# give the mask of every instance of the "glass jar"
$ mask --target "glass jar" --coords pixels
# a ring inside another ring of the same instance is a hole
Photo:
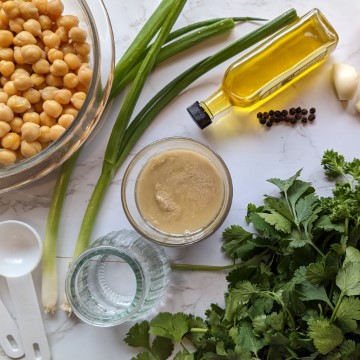
[[[104,327],[114,326],[129,320],[137,319],[152,308],[162,297],[166,291],[170,269],[168,260],[162,248],[147,241],[134,231],[126,230],[112,232],[96,240],[89,248],[73,261],[67,275],[65,288],[68,301],[73,311],[80,319],[89,324]]]

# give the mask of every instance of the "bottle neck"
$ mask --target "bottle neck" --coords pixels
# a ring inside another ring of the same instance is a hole
[[[232,105],[228,97],[221,88],[213,94],[208,98],[205,100],[200,102],[200,105],[209,116],[212,119],[218,114],[230,107],[232,106]]]

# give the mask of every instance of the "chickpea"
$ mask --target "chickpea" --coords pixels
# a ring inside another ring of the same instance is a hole
[[[10,97],[10,96],[17,95],[20,93],[15,87],[13,81],[8,81],[3,87],[4,92]]]
[[[54,91],[53,96],[54,100],[61,104],[61,105],[65,105],[70,103],[72,95],[72,93],[70,90],[66,89],[62,89]]]
[[[39,114],[41,114],[43,111],[42,104],[43,106],[43,102],[41,99],[41,101],[35,104],[33,104],[34,111],[38,113]]]
[[[21,133],[21,128],[23,124],[23,120],[21,117],[15,116],[12,121],[9,123],[11,127],[11,131],[17,133]]]
[[[50,137],[52,141],[56,140],[64,133],[66,129],[62,126],[57,124],[51,127],[50,128]]]
[[[85,66],[81,66],[78,71],[77,75],[79,80],[79,83],[85,86],[87,86],[90,84],[92,77],[93,72],[89,67]]]
[[[28,100],[25,98],[21,96],[15,95],[11,96],[10,96],[7,102],[7,104],[11,109],[14,113],[23,113],[31,107],[31,106]]]
[[[36,44],[36,40],[35,38],[30,32],[26,31],[21,31],[14,37],[13,42],[15,46],[23,46],[31,44]]]
[[[46,15],[40,15],[38,20],[41,26],[41,28],[43,31],[47,30],[51,30],[52,26],[52,20]]]
[[[54,33],[50,34],[48,34],[44,36],[43,37],[43,42],[45,45],[46,46],[50,48],[54,48],[58,49],[60,47],[61,41],[61,40],[58,34]]]
[[[75,108],[79,110],[82,106],[85,100],[86,96],[87,95],[83,92],[75,92],[71,98],[71,103]]]
[[[54,93],[59,90],[57,87],[53,86],[46,86],[46,87],[42,89],[39,91],[41,96],[43,100],[54,100]]]
[[[11,128],[10,124],[8,122],[2,121],[0,119],[0,138],[4,137],[6,134],[10,132]]]
[[[13,81],[14,86],[17,90],[21,91],[25,91],[32,87],[33,85],[32,81],[29,75],[17,75]]]
[[[39,125],[41,123],[40,118],[40,114],[34,111],[30,112],[25,112],[23,115],[23,122],[25,123],[29,122],[30,123],[38,124]]]
[[[52,75],[61,77],[65,75],[69,72],[69,68],[67,64],[64,60],[56,59],[50,67],[50,71]]]
[[[47,9],[48,1],[46,0],[32,0],[32,2],[36,7],[38,10],[38,14],[39,12],[40,16],[45,14],[47,13]]]
[[[24,60],[25,63],[29,64],[33,64],[37,62],[38,60],[42,59],[43,51],[38,45],[34,45],[30,44],[32,45],[26,45],[22,47],[21,48],[21,55]]]
[[[20,136],[16,133],[12,132],[7,133],[2,139],[1,144],[4,148],[13,150],[17,150],[19,148],[21,140]]]
[[[23,25],[25,21],[23,18],[19,17],[12,19],[9,20],[9,27],[11,31],[18,34],[24,30]]]
[[[37,88],[41,86],[41,85],[45,83],[45,77],[43,75],[36,73],[32,73],[30,77],[32,81],[35,88]]]
[[[58,27],[63,27],[67,30],[69,31],[72,27],[77,27],[79,24],[79,20],[76,16],[72,15],[65,15],[60,17],[56,20],[56,22]]]
[[[50,134],[50,127],[48,126],[40,126],[40,134],[37,140],[42,143],[47,143],[51,141]]]
[[[45,102],[44,100],[43,107],[44,111],[50,116],[55,117],[53,118],[58,118],[61,114],[63,110],[62,106],[57,101],[53,100],[46,100]]]
[[[72,89],[77,87],[79,83],[79,80],[76,74],[72,73],[67,73],[63,78],[63,83],[67,88]]]
[[[46,77],[45,81],[47,85],[52,86],[59,87],[59,88],[63,86],[63,81],[62,77],[56,76],[55,76],[52,74],[48,74]]]
[[[61,15],[64,9],[64,6],[61,0],[49,0],[47,9],[49,17],[50,17],[55,20]]]
[[[47,114],[47,113],[43,111],[44,112],[40,113],[40,125],[43,126],[47,126],[51,127],[55,125],[56,123],[56,119],[53,117]]]
[[[12,80],[13,81],[17,76],[22,75],[30,76],[30,73],[28,71],[23,68],[16,68],[10,78],[10,80]]]
[[[13,44],[13,41],[14,37],[11,31],[5,30],[0,30],[0,47],[5,48],[6,48]]]
[[[8,149],[1,149],[0,147],[0,163],[7,164],[11,164],[15,163],[16,159],[17,159],[16,152],[12,150]]]
[[[72,44],[78,54],[84,57],[87,57],[90,53],[90,45],[87,43],[85,42],[81,43],[75,42]]]
[[[3,48],[1,49],[0,50],[0,60],[13,61],[14,61],[14,50],[11,48]]]
[[[13,73],[15,70],[15,64],[11,61],[1,60],[0,63],[0,71],[4,77],[10,77]]]
[[[77,116],[78,112],[78,110],[74,107],[71,105],[67,105],[64,107],[63,114],[70,114],[74,116],[75,117]]]
[[[75,53],[75,49],[73,45],[72,47],[72,44],[65,43],[60,46],[60,50],[64,53],[63,54],[71,53]]]
[[[60,116],[58,120],[58,124],[65,128],[66,129],[71,125],[75,118],[73,115],[69,114],[64,114]]]
[[[31,88],[23,92],[23,97],[27,99],[30,103],[30,104],[34,104],[38,103],[41,99],[41,95],[39,90],[36,90],[35,88]],[[30,78],[31,80],[31,77]]]
[[[52,63],[57,59],[62,60],[64,59],[64,55],[63,52],[57,49],[53,48],[52,48],[48,50],[47,56],[48,60]]]
[[[27,158],[35,155],[41,151],[42,149],[41,143],[37,141],[30,141],[22,140],[21,143],[20,150],[22,155]]]
[[[0,91],[0,103],[6,104],[9,96],[4,91]]]
[[[30,64],[23,63],[25,64],[16,64],[15,69],[16,67],[15,72],[20,69],[26,71],[29,76],[33,71],[32,68],[32,65]],[[20,47],[20,51],[21,53],[21,49]]]
[[[69,31],[69,38],[73,41],[81,43],[85,42],[87,37],[87,32],[81,28],[79,27],[72,27]]]
[[[58,27],[55,32],[59,37],[62,43],[63,42],[68,42],[69,38],[68,35],[68,31],[63,27]]]
[[[72,53],[68,53],[64,55],[64,60],[67,64],[70,70],[74,70],[78,69],[81,65],[81,61],[77,55]]]
[[[41,33],[41,25],[38,20],[31,18],[32,19],[28,19],[23,25],[24,30],[29,32],[30,33],[34,36],[39,36]]]
[[[48,61],[44,59],[39,59],[39,60],[35,62],[32,66],[33,71],[37,74],[48,74],[50,71],[50,65]]]
[[[12,110],[7,104],[1,103],[0,104],[0,119],[5,122],[9,122],[14,118],[14,114]]]
[[[15,62],[19,65],[25,65],[25,61],[23,57],[22,56],[21,51],[21,47],[17,46],[15,46],[14,49],[14,58]]]
[[[21,130],[21,139],[24,140],[29,141],[33,141],[37,139],[40,135],[40,126],[37,124],[30,122],[25,122],[22,127]]]
[[[37,7],[31,2],[22,2],[24,3],[20,3],[20,11],[22,18],[26,20],[33,19],[38,19],[39,17],[39,15]]]
[[[2,8],[8,18],[10,19],[18,17],[20,13],[20,10],[17,3],[14,1],[8,1],[3,4]]]
[[[0,78],[0,82],[3,87],[5,86],[5,85],[9,80],[9,78],[4,76],[1,76]]]

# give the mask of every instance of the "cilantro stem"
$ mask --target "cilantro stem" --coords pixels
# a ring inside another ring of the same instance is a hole
[[[342,300],[344,296],[345,295],[343,291],[340,294],[340,295],[337,302],[334,311],[333,309],[332,315],[330,319],[331,322],[334,322],[335,318],[336,320],[337,313],[341,304]]]
[[[191,328],[189,331],[189,332],[194,333],[205,333],[209,330],[208,329],[204,328]]]
[[[190,353],[188,349],[187,349],[182,341],[180,341],[180,344],[183,349],[186,353],[188,355],[190,355]]]

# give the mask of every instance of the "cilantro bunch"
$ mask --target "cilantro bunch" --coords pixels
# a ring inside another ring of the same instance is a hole
[[[269,179],[279,190],[279,196],[266,195],[261,206],[249,204],[246,219],[250,231],[238,225],[231,226],[223,231],[223,251],[235,262],[234,269],[227,276],[228,286],[224,307],[214,304],[206,311],[204,319],[181,313],[161,313],[149,322],[145,321],[132,327],[125,340],[130,346],[142,347],[145,351],[137,355],[136,360],[165,360],[172,356],[176,344],[180,349],[172,359],[179,360],[237,360],[264,359],[268,360],[297,359],[355,360],[360,358],[360,252],[358,248],[360,236],[360,160],[346,161],[343,156],[332,150],[328,150],[323,154],[322,163],[326,175],[337,180],[330,197],[319,197],[310,183],[300,180],[301,170],[287,180]]]

